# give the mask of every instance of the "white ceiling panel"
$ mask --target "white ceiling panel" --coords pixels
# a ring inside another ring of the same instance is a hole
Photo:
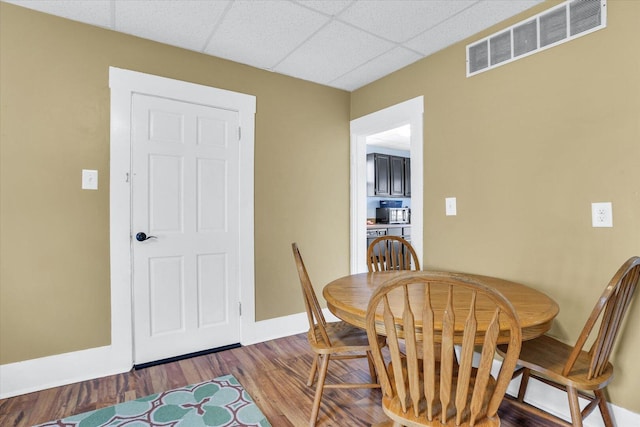
[[[332,81],[388,50],[395,46],[391,43],[368,33],[356,30],[352,27],[337,21],[333,21],[307,41],[277,66],[274,71],[289,75],[299,76],[304,79],[314,81]]]
[[[349,91],[354,90],[496,24],[539,3],[544,0],[0,0],[46,13],[188,49]]]
[[[247,1],[234,1],[220,26],[216,30],[207,48],[206,53],[262,68],[271,69],[279,62],[322,27],[329,22],[330,18],[292,2],[279,0]]]
[[[352,70],[337,79],[330,82],[331,86],[342,87],[360,87],[379,79],[395,71],[421,59],[422,56],[413,51],[404,48],[399,46],[388,51],[364,64],[359,67]]]
[[[350,5],[356,1],[352,0],[295,0],[295,2],[299,4],[325,14],[329,16],[333,16],[337,15]]]
[[[138,1],[116,2],[115,7],[115,30],[164,43],[192,50],[201,51],[205,46],[212,32],[212,25],[220,20],[227,6],[231,2],[226,1],[192,0],[188,1],[180,0],[157,0],[142,2]]]
[[[435,0],[425,1],[415,0],[411,1],[403,0],[390,1],[362,0],[357,2],[340,15],[338,19],[394,42],[402,43],[436,25],[444,20],[477,2],[478,0],[467,1],[459,0],[455,1]]]

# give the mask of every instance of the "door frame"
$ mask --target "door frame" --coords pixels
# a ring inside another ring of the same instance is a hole
[[[351,225],[350,229],[351,249],[350,265],[351,273],[367,272],[366,255],[366,227],[367,211],[366,200],[367,196],[366,141],[367,136],[407,124],[411,126],[410,147],[411,169],[411,207],[412,211],[411,220],[411,243],[416,251],[420,264],[424,266],[423,257],[423,158],[423,126],[424,96],[414,98],[367,115],[351,121],[350,126],[351,139],[350,174],[350,196]]]
[[[239,153],[239,274],[241,313],[240,320],[240,339],[243,344],[246,335],[250,336],[255,323],[254,219],[254,157],[256,100],[254,96],[109,66],[109,84],[111,91],[110,188],[110,249],[111,271],[111,344],[114,355],[129,365],[133,365],[133,319],[131,221],[131,99],[133,92],[187,101],[238,112],[241,130]]]

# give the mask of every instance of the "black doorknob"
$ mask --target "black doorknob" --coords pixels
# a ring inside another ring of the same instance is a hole
[[[152,238],[156,238],[156,236],[147,236],[146,233],[142,232],[140,232],[136,234],[136,240],[141,242]]]

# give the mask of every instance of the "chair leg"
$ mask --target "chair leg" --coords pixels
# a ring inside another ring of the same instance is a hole
[[[567,392],[569,401],[569,405],[571,414],[571,418],[573,427],[582,427],[583,425],[582,420],[582,416],[578,400],[578,394],[577,389],[573,387],[567,386]]]
[[[310,427],[315,427],[317,420],[318,414],[323,392],[325,379],[328,370],[328,366],[330,359],[330,354],[326,354],[321,357],[321,363],[319,369],[315,395],[313,404],[312,409],[310,421]]]
[[[598,405],[605,425],[605,427],[612,427],[614,426],[610,412],[608,407],[606,398],[603,389],[599,389],[594,391],[595,397],[599,399]]]
[[[313,385],[315,379],[315,375],[317,370],[318,362],[318,358],[319,358],[318,354],[314,354],[314,358],[310,371],[309,378],[308,376],[307,386],[309,386]]]
[[[371,383],[378,383],[377,373],[376,371],[374,362],[373,357],[371,351],[367,351],[366,354],[368,362],[370,373],[371,379]]]
[[[517,400],[520,402],[524,402],[524,399],[530,376],[530,369],[526,368],[522,368],[522,376],[520,385],[518,393]]]

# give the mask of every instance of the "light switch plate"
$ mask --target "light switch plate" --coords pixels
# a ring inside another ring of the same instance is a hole
[[[98,190],[98,170],[88,170],[82,169],[82,189],[93,190]]]
[[[445,199],[445,208],[446,216],[453,216],[457,215],[456,197],[450,197]]]

